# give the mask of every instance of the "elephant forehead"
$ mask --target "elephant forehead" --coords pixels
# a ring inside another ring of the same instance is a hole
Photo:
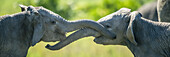
[[[123,18],[123,17],[127,15],[124,13],[113,13],[111,14],[106,16],[98,20],[97,22],[110,21],[112,21]]]
[[[111,21],[111,23],[122,19],[121,18],[120,16],[114,16],[107,18],[103,18],[96,22],[103,23],[110,23]]]
[[[36,10],[43,16],[49,17],[52,18],[61,17],[59,15],[45,8],[41,7],[38,7],[40,8]]]

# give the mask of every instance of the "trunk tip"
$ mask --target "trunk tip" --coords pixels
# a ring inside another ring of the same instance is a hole
[[[58,50],[62,48],[55,48],[55,46],[52,46],[48,44],[44,47],[50,50]]]

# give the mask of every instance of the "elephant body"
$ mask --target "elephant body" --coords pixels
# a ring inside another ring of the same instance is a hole
[[[170,5],[169,7],[170,3],[170,0],[160,0],[150,3],[146,4],[138,9],[138,11],[142,14],[144,18],[149,19],[153,21],[167,22],[170,22],[170,16],[169,18],[170,14],[169,15],[170,11]]]
[[[135,39],[138,44],[136,45],[135,45],[128,40],[124,40],[124,44],[123,45],[127,46],[131,51],[134,55],[136,57],[169,57],[170,55],[170,44],[169,46],[170,40],[170,23],[155,22],[142,18],[140,19],[138,19],[134,20],[134,25],[132,26],[136,29],[133,29]]]
[[[29,19],[25,19],[25,12],[21,12],[23,13],[14,14],[16,15],[11,15],[1,16],[0,19],[1,19],[0,24],[0,32],[1,30],[0,35],[0,57],[26,57],[27,52],[30,45],[31,45],[30,43],[32,39],[32,36],[31,38],[33,31],[32,24],[27,20]]]
[[[140,7],[137,11],[139,11],[142,15],[144,18],[149,19],[153,21],[158,21],[157,7],[157,1],[153,2],[152,2],[144,5]]]
[[[159,21],[164,22],[170,22],[170,13],[169,15],[170,11],[170,5],[169,7],[170,3],[170,0],[158,0],[157,6],[158,16]]]
[[[143,18],[141,14],[139,12],[135,11],[136,12],[127,13],[127,16],[125,13],[125,17],[118,17],[115,19],[113,18],[108,18],[115,15],[106,16],[106,17],[99,20],[100,23],[102,23],[102,25],[111,24],[110,28],[110,32],[111,31],[117,35],[117,39],[112,40],[108,39],[106,40],[105,38],[101,37],[95,38],[95,40],[94,41],[99,44],[110,45],[122,45],[127,46],[134,55],[134,57],[169,57],[170,55],[170,44],[169,46],[170,40],[170,23],[162,22],[157,22],[153,21]],[[119,12],[121,16],[123,16],[123,13],[125,12],[120,12],[123,11],[127,12],[128,9],[124,9],[119,11],[115,14],[119,14]],[[111,26],[117,24],[115,23],[110,23],[118,20],[115,20],[118,19],[120,20],[118,21],[122,23],[122,24],[118,24],[118,26]],[[118,27],[122,27],[118,29],[113,29]],[[103,20],[102,19],[106,19],[105,21],[101,21]],[[111,21],[109,23],[109,20],[113,20]],[[127,21],[127,19],[131,19],[129,20]],[[123,21],[124,22],[124,26],[123,24]],[[125,19],[126,21],[124,21]],[[129,16],[131,17],[128,17]]]
[[[98,21],[99,22],[103,25],[111,24],[110,25],[111,28],[107,28],[111,31],[117,35],[117,39],[112,40],[101,37],[95,38],[95,40],[94,41],[99,44],[110,45],[122,45],[127,46],[134,55],[134,57],[169,57],[170,55],[170,44],[169,46],[170,40],[170,23],[162,22],[157,22],[146,19],[142,17],[141,13],[140,13],[136,11],[132,12],[128,11],[130,9],[121,9],[115,13],[105,17]],[[116,17],[110,18],[108,17],[116,16],[117,14],[125,17]],[[118,26],[114,25],[117,23],[111,23],[116,21],[119,22]],[[114,19],[115,18],[117,19]],[[106,21],[103,21],[104,20]],[[116,28],[118,29],[115,29]]]

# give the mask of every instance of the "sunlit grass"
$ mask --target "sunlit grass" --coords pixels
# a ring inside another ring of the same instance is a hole
[[[29,49],[27,57],[133,57],[132,53],[127,49],[128,48],[124,46],[112,45],[106,46],[97,44],[93,42],[93,39],[95,38],[91,37],[87,37],[85,38],[84,38],[74,42],[60,50],[56,50],[54,51],[46,49],[45,46],[47,43],[43,42],[41,42],[37,44],[35,45],[37,46],[31,47],[29,48],[31,49]],[[50,44],[56,44],[54,43],[49,43]]]

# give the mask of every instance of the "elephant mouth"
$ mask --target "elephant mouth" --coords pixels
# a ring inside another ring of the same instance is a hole
[[[59,34],[64,35],[67,33],[65,32],[64,32],[61,30],[56,30],[55,32]]]
[[[108,38],[104,38],[105,37],[99,36],[101,37],[96,37],[93,41],[98,44],[107,45],[108,45],[105,41],[105,39],[107,39],[108,40]],[[116,35],[114,38],[115,39],[109,39],[110,40],[112,40],[116,39]]]
[[[103,38],[101,37],[96,37],[93,41],[98,44],[102,44],[102,42]]]

